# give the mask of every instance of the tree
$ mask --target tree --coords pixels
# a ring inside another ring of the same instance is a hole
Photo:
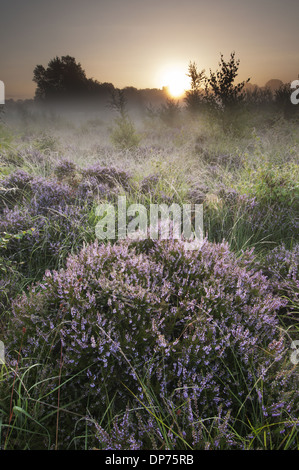
[[[109,107],[113,110],[119,113],[121,118],[127,118],[127,98],[126,98],[124,89],[114,89],[110,91],[110,100],[108,104]]]
[[[54,100],[74,100],[90,98],[103,98],[107,99],[109,95],[114,88],[113,84],[109,83],[101,83],[91,78],[87,78],[81,64],[76,62],[75,58],[68,55],[60,58],[56,56],[55,58],[49,61],[47,68],[42,65],[37,65],[34,70],[33,75],[33,80],[37,85],[35,96],[37,100],[47,101]]]
[[[110,138],[114,146],[119,149],[124,150],[129,150],[135,148],[139,145],[141,138],[136,132],[134,125],[131,120],[128,114],[127,109],[127,100],[124,89],[113,89],[110,94],[111,98],[108,106],[113,110],[117,112],[118,114],[114,121],[115,125],[111,130]]]
[[[185,101],[188,109],[192,112],[196,112],[199,110],[202,103],[202,91],[201,87],[205,80],[205,69],[200,72],[197,70],[197,66],[194,61],[189,63],[187,76],[191,78],[191,89],[186,92]]]
[[[166,103],[162,105],[158,113],[159,118],[168,126],[172,127],[179,123],[180,109],[180,107],[178,101],[172,100],[174,99],[167,98]]]
[[[229,61],[226,63],[221,53],[221,59],[219,63],[220,69],[213,73],[210,69],[210,76],[206,81],[206,99],[218,108],[226,110],[243,101],[245,94],[243,91],[245,84],[249,82],[250,78],[242,82],[235,85],[234,83],[238,73],[240,60],[235,60],[235,52],[232,52]]]
[[[49,99],[65,97],[66,98],[73,98],[85,92],[89,87],[89,81],[86,77],[84,70],[82,68],[80,63],[76,63],[75,58],[68,56],[56,57],[49,61],[47,68],[45,68],[41,65],[36,66],[33,73],[34,74],[33,81],[37,83],[36,98],[45,100]]]

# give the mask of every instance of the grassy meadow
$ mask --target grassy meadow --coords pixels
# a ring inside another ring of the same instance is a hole
[[[193,115],[183,106],[170,101],[164,107],[119,115],[110,109],[75,112],[52,111],[26,102],[7,105],[0,122],[0,339],[5,347],[5,363],[0,366],[0,449],[28,449],[223,450],[298,450],[298,356],[296,346],[299,339],[299,246],[298,241],[299,177],[299,116],[297,110],[290,116],[273,105],[260,106],[249,103],[229,114],[213,113],[206,109]],[[149,209],[150,204],[203,204],[204,243],[198,250],[185,251],[181,240],[97,240],[94,229],[99,220],[96,208],[102,202],[116,203],[119,195],[126,196],[127,205],[138,203]]]

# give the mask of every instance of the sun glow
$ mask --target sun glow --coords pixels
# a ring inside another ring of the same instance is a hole
[[[183,96],[186,90],[188,90],[190,87],[189,79],[186,74],[186,69],[181,67],[170,67],[165,69],[161,75],[162,79],[161,80],[162,86],[167,88],[170,96],[174,98],[178,98]]]

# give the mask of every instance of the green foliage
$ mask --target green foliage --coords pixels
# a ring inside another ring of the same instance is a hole
[[[298,183],[299,169],[299,165],[295,164],[285,164],[282,166],[275,166],[270,163],[266,163],[258,168],[254,171],[249,173],[249,180],[244,179],[246,191],[257,199],[260,203],[267,205],[279,205],[288,208],[292,207],[297,211],[299,207],[299,187]]]
[[[214,106],[224,109],[230,108],[243,100],[245,96],[243,92],[244,85],[251,79],[248,79],[235,85],[234,82],[238,74],[238,70],[240,61],[235,59],[235,52],[232,52],[229,62],[225,62],[222,53],[219,65],[221,69],[214,72],[210,71],[210,76],[207,80],[206,86],[207,98]]]
[[[1,252],[3,249],[7,249],[8,243],[12,240],[18,240],[22,239],[25,235],[32,234],[32,232],[36,229],[32,228],[31,229],[24,231],[22,231],[16,234],[11,234],[4,232],[1,234],[0,241],[0,270],[6,273],[9,265],[9,261],[5,259],[5,264],[3,263],[3,259],[1,256]]]
[[[119,117],[115,119],[115,126],[112,130],[110,137],[113,144],[117,149],[124,150],[129,150],[138,147],[140,142],[141,138],[136,132],[135,128],[131,120],[127,117]]]

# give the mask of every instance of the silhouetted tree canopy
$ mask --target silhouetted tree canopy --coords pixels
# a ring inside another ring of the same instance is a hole
[[[187,76],[190,78],[191,84],[191,89],[186,92],[185,102],[188,110],[192,112],[196,112],[201,109],[202,101],[202,97],[203,91],[201,87],[205,80],[205,69],[200,72],[197,70],[197,66],[195,62],[190,62],[189,64]]]
[[[207,98],[218,107],[219,105],[222,109],[226,109],[244,100],[245,94],[243,90],[245,86],[245,84],[249,82],[250,78],[240,83],[235,84],[235,79],[238,74],[240,60],[235,60],[235,52],[232,51],[229,62],[224,60],[223,54],[221,54],[221,59],[219,64],[220,68],[215,73],[210,70],[210,76],[207,80],[206,87]]]
[[[33,80],[37,85],[35,93],[35,101],[58,104],[59,103],[65,104],[67,102],[73,104],[78,102],[80,106],[84,104],[97,106],[99,104],[104,106],[111,104],[111,97],[115,97],[119,91],[112,83],[104,82],[102,83],[92,78],[87,78],[86,74],[80,63],[76,62],[75,58],[68,55],[60,57],[56,57],[49,61],[47,68],[42,65],[37,65],[33,72]],[[165,102],[167,95],[166,90],[152,89],[137,89],[130,86],[123,89],[122,93],[128,103],[128,109],[141,110],[145,108],[150,103],[156,106],[160,105]]]
[[[56,57],[49,61],[47,68],[42,65],[37,65],[34,70],[34,75],[33,80],[37,85],[35,96],[36,99],[44,101],[62,99],[70,99],[74,100],[82,98],[100,97],[109,93],[115,87],[109,83],[102,83],[87,77],[80,63],[77,63],[74,57],[68,56]]]

